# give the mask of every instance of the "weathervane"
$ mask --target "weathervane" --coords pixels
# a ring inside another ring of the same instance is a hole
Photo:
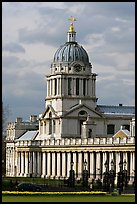
[[[68,20],[73,21],[71,22],[76,21],[76,18],[75,18],[71,16]]]
[[[75,22],[76,20],[77,19],[71,16],[68,20],[72,22],[70,24],[69,32],[75,32],[73,24],[74,20]]]

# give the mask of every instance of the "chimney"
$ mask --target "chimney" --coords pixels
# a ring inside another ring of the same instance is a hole
[[[37,120],[37,115],[31,115],[30,118],[30,122],[36,122]]]
[[[16,120],[17,123],[21,123],[22,122],[22,118],[21,117],[17,117]]]

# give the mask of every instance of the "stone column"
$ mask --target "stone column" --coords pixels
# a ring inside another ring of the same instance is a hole
[[[66,156],[64,151],[62,154],[62,176],[65,177],[66,175],[65,176],[66,168]]]
[[[62,176],[60,174],[60,152],[57,152],[57,177],[58,177]]]
[[[34,152],[32,152],[33,161],[32,165],[33,165],[32,169],[32,173],[33,177],[35,176],[36,172],[36,153]]]
[[[52,87],[51,78],[49,81],[50,88],[49,91],[50,91],[49,94],[51,97]]]
[[[42,177],[44,178],[46,175],[46,159],[45,152],[42,152],[43,156],[42,161]]]
[[[132,172],[133,166],[133,152],[131,150],[130,155],[130,172]]]
[[[120,152],[116,152],[116,176],[115,183],[117,183],[117,174],[120,170],[119,166],[120,160]]]
[[[106,171],[105,166],[106,165],[104,165],[107,159],[107,153],[105,152],[103,152],[103,156],[102,169],[102,173],[104,173]]]
[[[133,152],[133,170],[135,170],[135,152]]]
[[[20,152],[18,152],[17,155],[17,176],[19,176],[21,172],[20,165],[21,158],[20,157]]]
[[[109,170],[111,170],[111,162],[113,158],[112,152],[109,152]]]
[[[132,176],[133,178],[133,152],[130,152],[130,180],[131,184],[133,180]]]
[[[92,81],[90,77],[89,79],[89,87],[88,88],[89,92],[89,96],[92,96]]]
[[[99,178],[100,180],[100,174],[99,176],[100,172],[100,168],[101,170],[100,165],[100,152],[96,152],[96,178],[98,179]]]
[[[41,152],[37,152],[37,176],[40,177],[41,177]]]
[[[78,178],[81,178],[82,174],[82,152],[78,152]]]
[[[71,159],[70,161],[71,156],[70,152],[67,152],[67,177],[69,177],[69,172],[71,167],[70,166]]]
[[[28,172],[30,177],[30,174],[31,176],[33,172],[33,168],[32,164],[33,166],[32,159],[33,161],[32,156],[33,158],[32,152],[29,152],[29,156],[28,154],[29,160],[29,172]]]
[[[60,81],[60,97],[63,93],[62,92],[63,85],[62,84],[62,80],[63,80],[61,76]]]
[[[90,178],[93,179],[94,177],[93,173],[94,175],[94,167],[95,169],[94,164],[94,153],[92,152],[90,152]]]
[[[52,152],[52,176],[54,179],[55,175],[55,167],[56,169],[55,164],[55,152]]]
[[[24,171],[26,178],[28,175],[28,152],[25,152],[25,173]]]
[[[50,167],[50,163],[51,161],[50,156],[50,152],[47,152],[47,175],[48,177],[51,176],[50,173],[51,172]]]
[[[76,175],[76,152],[73,152],[73,163],[74,161],[73,169],[75,172]]]
[[[24,152],[21,152],[21,176],[25,175],[24,174]]]

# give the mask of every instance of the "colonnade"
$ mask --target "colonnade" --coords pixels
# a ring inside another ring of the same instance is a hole
[[[56,96],[72,95],[87,96],[94,96],[96,95],[95,90],[95,84],[96,78],[94,75],[88,78],[89,79],[79,76],[74,78],[68,77],[61,77],[59,76],[55,78],[47,78],[47,97]],[[76,82],[77,78],[78,80],[78,85]],[[77,93],[77,89],[79,89],[78,94]]]
[[[76,174],[76,179],[80,179],[82,176],[82,172],[84,168],[84,162],[86,159],[87,163],[87,169],[89,173],[89,177],[90,179],[94,178],[98,178],[102,179],[102,175],[105,171],[105,166],[104,164],[107,159],[108,163],[108,169],[111,170],[111,163],[112,159],[114,162],[114,166],[116,173],[118,173],[120,169],[119,168],[119,162],[122,161],[126,160],[126,167],[128,174],[130,177],[134,176],[135,164],[135,152],[133,151],[87,151],[89,152],[81,151],[70,151],[70,152],[66,150],[67,151],[18,151],[17,154],[17,174],[16,176],[36,177],[40,177],[61,178],[68,178],[69,176],[69,171],[71,167],[71,162],[73,162],[73,168]]]

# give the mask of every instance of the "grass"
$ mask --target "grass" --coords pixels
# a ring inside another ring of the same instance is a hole
[[[116,196],[108,195],[73,195],[56,195],[52,194],[50,195],[29,195],[25,196],[17,195],[2,195],[2,202],[135,202],[135,195],[120,195]]]

